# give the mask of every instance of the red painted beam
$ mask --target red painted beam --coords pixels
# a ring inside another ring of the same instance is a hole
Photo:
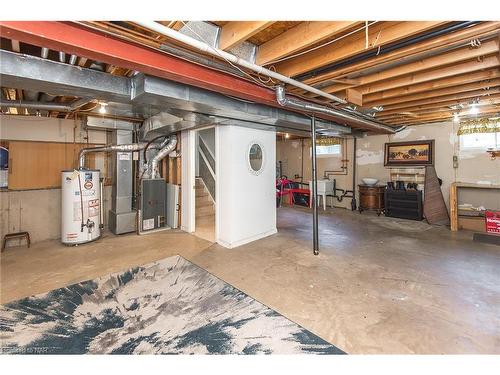
[[[0,35],[5,38],[18,40],[26,43],[84,57],[106,63],[194,86],[276,107],[280,107],[276,101],[274,91],[260,86],[245,80],[180,59],[131,42],[127,42],[78,25],[66,22],[46,21],[0,21]]]

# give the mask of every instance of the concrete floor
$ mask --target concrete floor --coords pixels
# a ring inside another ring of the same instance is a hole
[[[73,248],[65,247],[54,241],[39,242],[31,248],[11,248],[1,255],[1,301],[5,302],[146,263],[178,253],[349,353],[500,353],[500,250],[498,246],[473,243],[468,232],[451,233],[448,229],[415,222],[379,217],[369,212],[361,214],[340,209],[322,212],[320,219],[321,254],[313,257],[310,245],[312,217],[306,208],[279,208],[278,221],[279,234],[230,250],[178,230],[142,236],[127,235],[116,237],[109,235],[95,243]]]

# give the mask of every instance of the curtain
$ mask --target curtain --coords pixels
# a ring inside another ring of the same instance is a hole
[[[500,132],[500,119],[479,119],[471,121],[463,122],[459,126],[457,134],[459,135],[468,134],[487,133],[491,133]]]

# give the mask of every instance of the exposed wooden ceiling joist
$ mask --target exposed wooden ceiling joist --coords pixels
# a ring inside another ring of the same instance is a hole
[[[400,110],[404,109],[405,111],[410,109],[428,104],[431,105],[439,105],[439,103],[444,103],[451,102],[463,99],[473,99],[487,96],[500,93],[500,87],[494,87],[487,90],[482,89],[473,91],[466,92],[443,96],[435,98],[428,98],[414,101],[410,102],[400,103],[385,107],[383,112],[381,112],[381,116],[388,113],[393,110]]]
[[[395,126],[398,125],[416,125],[425,123],[442,121],[449,120],[451,116],[447,113],[442,114],[435,114],[428,116],[411,119],[396,119],[388,121],[387,122]],[[494,115],[495,116],[500,113],[500,106],[492,106],[488,108],[483,108],[478,115],[463,115],[461,118],[462,120],[478,118],[487,117]]]
[[[273,21],[236,21],[232,22],[229,22],[222,27],[220,31],[219,48],[223,50],[227,50],[232,48],[243,42],[252,36],[274,23]]]
[[[353,27],[359,26],[364,23],[357,21],[344,21],[328,22],[315,21],[311,22],[303,22],[289,30],[283,33],[271,40],[259,46],[256,57],[256,63],[260,65],[265,65],[286,56],[290,55],[334,36],[340,34]]]
[[[494,39],[481,44],[479,47],[475,48],[468,46],[421,60],[399,66],[376,73],[358,78],[359,86],[364,86],[357,89],[364,93],[374,82],[378,82],[409,74],[413,74],[424,71],[448,65],[452,66],[457,63],[487,55],[498,54],[499,48],[499,40]],[[332,85],[322,90],[331,93],[337,92],[336,85]]]
[[[487,69],[495,68],[500,66],[500,58],[497,54],[478,60],[476,59],[469,61],[458,63],[448,67],[444,67],[428,71],[421,72],[372,84],[362,88],[360,90],[363,94],[367,94],[415,84],[444,78],[477,71]]]
[[[184,25],[185,24],[181,21],[157,21],[160,23],[172,29],[177,31],[181,29]]]
[[[11,40],[11,44],[12,48],[13,51],[19,53],[20,51],[20,42],[17,40]]]
[[[459,113],[468,110],[471,100],[470,98],[460,100],[456,100],[451,102],[444,102],[436,103],[431,106],[424,105],[413,108],[394,110],[390,112],[377,114],[377,118],[383,119],[392,118],[406,114],[414,114],[412,115],[434,113],[446,111]],[[478,106],[482,106],[496,104],[500,101],[500,93],[491,95],[476,99],[474,101]]]
[[[495,78],[500,77],[500,69],[496,68],[497,69],[473,72],[455,76],[407,86],[383,91],[366,95],[364,97],[364,101],[368,106],[371,103],[382,103],[382,100],[390,98],[397,98],[404,99],[403,96],[419,93],[431,92],[432,90],[436,90],[454,86],[459,87],[459,85],[472,83]]]
[[[482,89],[495,87],[500,85],[500,78],[497,78],[485,81],[480,81],[462,85],[458,86],[454,86],[436,90],[432,90],[425,92],[417,93],[412,95],[408,95],[400,97],[395,97],[377,101],[375,106],[385,106],[405,103],[427,98],[431,98],[438,97],[460,93],[465,92],[478,90]],[[363,104],[368,105],[367,102]]]
[[[340,78],[353,73],[359,74],[374,67],[381,67],[386,64],[399,61],[406,58],[411,58],[412,56],[436,52],[444,48],[456,47],[465,43],[470,43],[471,39],[491,37],[499,33],[500,27],[500,22],[483,22],[476,25],[434,38],[416,43],[410,45],[399,49],[354,63],[338,69],[334,71],[306,79],[303,83],[312,84],[327,81],[334,78]]]
[[[453,99],[445,101],[437,102],[432,104],[426,105],[426,104],[413,107],[402,108],[397,110],[393,110],[393,114],[397,114],[409,112],[414,112],[423,110],[428,109],[433,109],[437,111],[441,108],[447,107],[455,111],[460,112],[460,108],[467,108],[471,101],[473,100],[476,102],[483,103],[500,98],[500,94],[490,94],[490,95],[483,97],[478,98],[477,96],[472,98],[468,97],[460,99]],[[377,114],[376,118],[381,118],[385,116],[390,116],[392,115],[388,112],[385,113],[381,112]]]
[[[310,52],[288,61],[281,62],[276,65],[276,70],[282,74],[289,76],[295,76],[299,74],[304,73],[331,63],[339,61],[370,49],[377,48],[384,45],[413,36],[439,26],[446,24],[446,22],[438,21],[409,21],[405,22],[381,22],[371,26],[368,31],[368,40],[366,40],[364,31],[352,35],[337,42]]]

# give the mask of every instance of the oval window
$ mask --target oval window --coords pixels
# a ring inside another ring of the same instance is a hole
[[[249,163],[251,168],[254,172],[258,172],[262,169],[263,161],[263,154],[262,149],[260,145],[256,143],[255,143],[253,144],[252,144],[249,150]]]

